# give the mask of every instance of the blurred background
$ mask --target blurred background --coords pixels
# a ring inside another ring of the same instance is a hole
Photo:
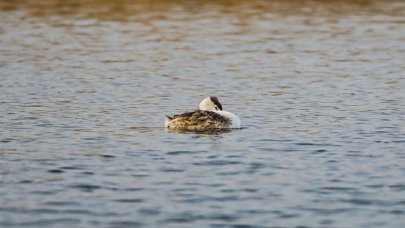
[[[226,0],[213,1],[192,0],[69,0],[1,0],[0,8],[0,226],[7,226],[159,227],[404,227],[405,199],[404,170],[405,106],[405,63],[405,2],[397,0],[329,0],[256,0],[248,1]],[[213,134],[182,133],[166,131],[163,127],[164,116],[196,109],[199,101],[210,94],[217,96],[225,109],[241,117],[244,129]]]

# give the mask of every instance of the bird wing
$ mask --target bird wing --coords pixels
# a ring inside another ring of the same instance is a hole
[[[178,129],[197,130],[206,129],[210,129],[227,128],[232,124],[230,119],[219,114],[214,112],[210,111],[197,110],[197,111],[183,113],[183,114],[173,116],[170,122],[169,128]]]

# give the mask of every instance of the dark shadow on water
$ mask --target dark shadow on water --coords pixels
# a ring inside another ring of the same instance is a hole
[[[218,129],[200,130],[188,130],[170,129],[166,129],[167,132],[172,133],[189,134],[207,135],[220,135],[222,134],[231,132],[235,130],[241,130],[239,129]]]
[[[219,129],[199,130],[189,130],[171,129],[159,127],[131,127],[126,129],[132,131],[137,131],[143,133],[145,133],[155,131],[159,131],[163,130],[169,133],[189,134],[202,135],[220,135],[226,133],[228,133],[244,129],[246,128],[236,129]]]

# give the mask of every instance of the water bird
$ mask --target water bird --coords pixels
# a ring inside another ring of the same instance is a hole
[[[170,129],[179,130],[204,131],[208,130],[223,129],[240,128],[242,127],[240,118],[234,114],[230,112],[222,110],[222,106],[217,97],[212,96],[202,99],[199,104],[198,110],[190,112],[186,112],[182,114],[171,116],[166,115],[165,123],[165,127]]]

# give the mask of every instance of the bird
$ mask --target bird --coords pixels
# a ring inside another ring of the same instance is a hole
[[[178,130],[182,130],[201,131],[210,130],[225,129],[242,128],[241,121],[239,117],[232,113],[227,111],[223,111],[222,106],[217,97],[213,96],[209,96],[200,101],[199,105],[197,110],[177,115],[172,116],[166,115],[165,123],[165,127],[169,129]]]

